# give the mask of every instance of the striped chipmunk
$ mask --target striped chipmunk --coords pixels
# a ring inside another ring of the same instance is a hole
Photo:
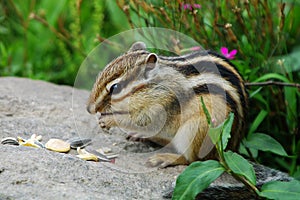
[[[108,128],[116,126],[127,132],[131,138],[138,139],[143,138],[163,146],[171,146],[173,153],[157,153],[150,157],[147,162],[151,166],[165,167],[173,165],[188,164],[197,160],[217,159],[217,153],[207,133],[209,127],[201,100],[201,96],[215,126],[224,121],[230,112],[234,113],[234,119],[231,136],[227,148],[236,151],[242,138],[245,125],[245,118],[247,106],[247,95],[243,79],[230,61],[214,52],[201,50],[182,56],[169,57],[157,55],[146,50],[146,45],[142,42],[136,42],[131,47],[129,51],[110,62],[98,76],[91,92],[87,105],[88,112],[92,114],[100,113],[99,122],[101,128]]]

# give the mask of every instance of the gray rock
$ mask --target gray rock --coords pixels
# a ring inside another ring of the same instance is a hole
[[[51,138],[67,140],[75,137],[92,138],[92,143],[88,148],[110,147],[114,153],[120,154],[114,163],[83,161],[76,157],[77,152],[73,149],[67,154],[52,152],[47,150],[28,147],[7,145],[0,145],[0,199],[112,199],[161,199],[170,197],[171,192],[165,192],[172,189],[177,176],[184,170],[185,166],[179,166],[162,169],[150,168],[145,165],[146,159],[160,149],[147,144],[125,140],[125,135],[121,130],[115,129],[109,133],[105,133],[98,128],[96,117],[86,113],[85,104],[90,92],[65,86],[59,86],[46,82],[21,78],[6,77],[8,78],[0,78],[0,138],[20,136],[27,139],[33,134],[42,135],[44,144]],[[214,182],[205,192],[200,195],[201,199],[225,199],[232,190],[235,196],[241,197],[240,190],[245,194],[250,194],[243,186],[231,177],[224,175]],[[289,180],[285,174],[259,165],[258,171],[262,172],[261,182],[281,176],[280,180]]]

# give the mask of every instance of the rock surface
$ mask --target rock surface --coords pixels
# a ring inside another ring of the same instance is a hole
[[[44,144],[51,138],[66,140],[76,137],[91,138],[93,143],[88,147],[96,149],[106,147],[111,148],[113,152],[119,154],[114,163],[85,161],[76,157],[76,151],[72,151],[67,154],[54,152],[44,149],[20,146],[0,145],[0,199],[134,199],[163,199],[163,196],[168,197],[168,191],[172,190],[176,178],[186,166],[179,166],[162,169],[150,168],[145,165],[146,159],[160,149],[145,143],[127,141],[123,132],[116,129],[109,133],[105,133],[99,129],[95,116],[89,115],[84,106],[90,92],[71,88],[67,86],[59,86],[46,82],[21,78],[6,77],[8,78],[0,78],[0,139],[10,136],[15,137],[29,138],[33,134],[42,135]],[[216,180],[206,192],[202,195],[201,199],[225,199],[231,197],[230,192],[234,188],[248,195],[249,200],[251,195],[243,186],[232,178],[225,175]],[[263,167],[267,175],[263,180],[274,177],[281,177],[278,179],[287,179],[286,175]],[[240,195],[234,192],[239,199]]]

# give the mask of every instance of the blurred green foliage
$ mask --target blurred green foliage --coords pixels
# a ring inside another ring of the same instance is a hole
[[[72,0],[46,1],[42,1],[2,0],[0,6],[0,76],[21,76],[45,80],[61,84],[73,85],[78,69],[88,53],[105,38],[129,28],[128,24],[124,15],[116,6],[113,1],[76,1]],[[115,12],[117,8],[118,12]]]
[[[151,0],[142,1],[136,0],[118,0],[114,1],[106,0],[97,0],[87,1],[79,0],[41,1],[31,0],[27,1],[19,0],[1,0],[0,7],[0,76],[20,76],[41,79],[61,84],[73,85],[80,65],[90,51],[106,38],[130,28],[145,27],[162,27],[176,30],[192,37],[205,48],[219,52],[220,47],[224,46],[231,50],[237,49],[238,53],[233,61],[247,82],[278,81],[285,83],[300,83],[300,3],[296,0],[219,0],[215,1]],[[300,178],[300,132],[299,128],[300,114],[300,95],[299,88],[276,86],[249,86],[250,101],[249,118],[249,138],[253,139],[253,135],[257,133],[266,133],[280,142],[291,157],[284,157],[245,147],[240,150],[252,159],[268,165],[288,172],[296,177]],[[247,137],[244,142],[247,143]]]

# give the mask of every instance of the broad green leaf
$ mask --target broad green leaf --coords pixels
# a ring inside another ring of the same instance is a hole
[[[216,127],[210,127],[208,131],[208,133],[214,145],[216,145],[220,140],[220,138],[224,123],[223,125],[223,123],[221,124]]]
[[[244,139],[244,145],[249,148],[252,148],[263,151],[267,151],[283,156],[288,156],[286,152],[279,142],[278,142],[273,138],[270,136],[266,134],[259,133],[256,133],[249,135],[245,141]]]
[[[225,120],[222,133],[222,138],[223,150],[225,150],[227,146],[229,138],[231,137],[231,130],[234,118],[234,114],[232,113],[230,113],[226,120]]]
[[[218,162],[213,160],[207,160],[209,161],[199,162],[195,162],[193,163],[189,166],[181,173],[177,179],[172,199],[174,200],[178,200],[195,199],[196,195],[198,194],[205,189],[216,179],[222,174],[225,170],[222,165]]]
[[[260,112],[255,119],[251,125],[249,131],[249,135],[250,135],[257,130],[258,126],[260,125],[267,115],[268,114],[266,110],[261,110]]]
[[[220,140],[220,136],[222,135],[222,140],[223,150],[225,149],[228,143],[229,138],[231,137],[230,132],[231,134],[231,129],[233,122],[234,118],[234,114],[232,113],[230,113],[227,119],[222,123],[216,127],[211,127],[208,132],[209,135],[213,143],[213,144],[217,144]],[[219,146],[221,146],[220,143]]]
[[[300,182],[296,180],[291,180],[293,181],[287,182],[277,181],[269,182],[263,185],[259,194],[259,196],[269,198],[267,199],[282,200],[295,200],[300,198]]]
[[[240,155],[231,151],[227,151],[229,152],[224,152],[224,157],[227,164],[230,169],[236,174],[242,175],[243,176],[254,185],[256,185],[256,177],[253,166],[244,158]]]
[[[246,139],[245,137],[242,141],[242,142],[239,147],[239,151],[238,149],[239,154],[242,154],[248,156],[246,157],[250,157],[257,158],[258,154],[258,150],[253,148],[249,148],[249,150],[248,148],[249,152],[247,151],[246,146],[244,143],[246,143]]]

